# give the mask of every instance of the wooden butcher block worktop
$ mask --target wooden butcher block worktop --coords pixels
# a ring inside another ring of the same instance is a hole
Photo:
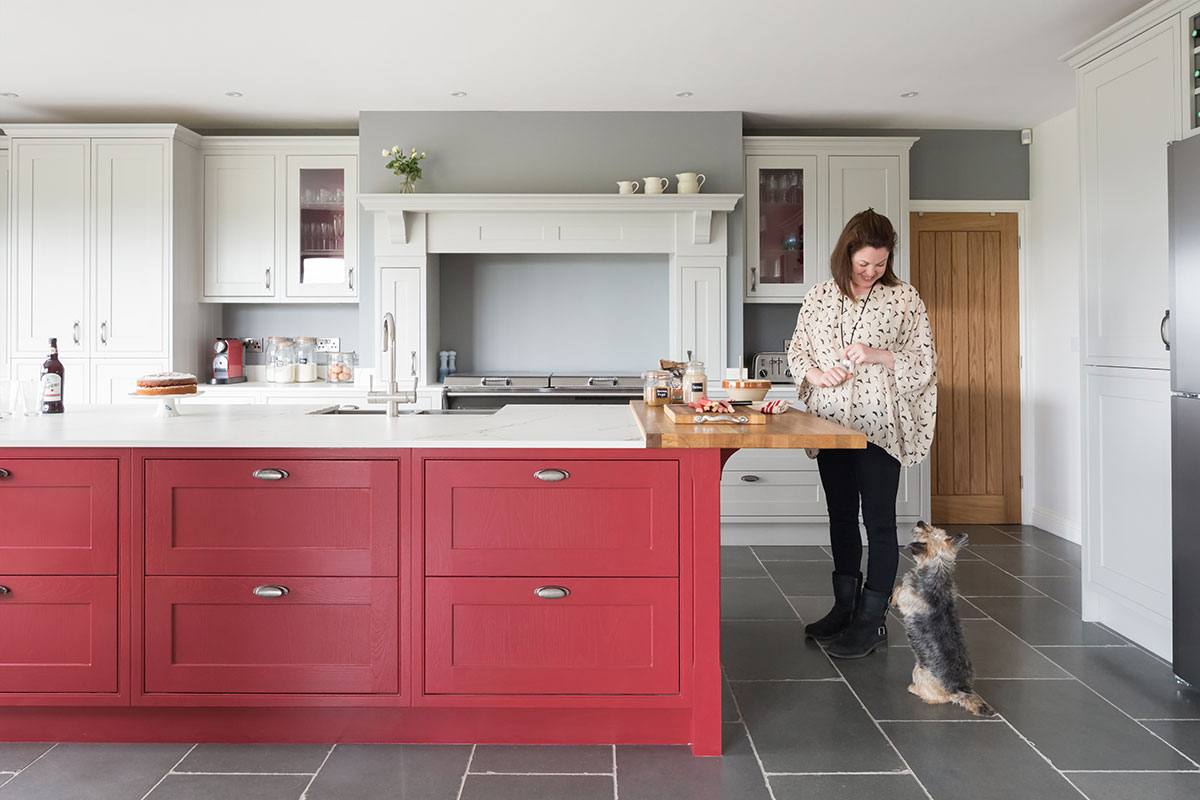
[[[643,401],[631,401],[631,410],[643,434],[646,448],[799,448],[866,449],[866,437],[861,433],[792,408],[783,414],[769,416],[765,424],[759,425],[720,423],[690,425],[673,423],[661,407],[647,407]]]

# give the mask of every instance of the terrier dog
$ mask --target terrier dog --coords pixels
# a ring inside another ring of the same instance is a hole
[[[914,537],[909,546],[917,565],[906,574],[892,595],[892,604],[903,615],[906,632],[912,647],[916,662],[909,691],[931,704],[954,703],[979,716],[994,716],[997,712],[973,690],[974,670],[969,657],[961,624],[957,613],[954,571],[957,552],[967,539],[965,532],[951,535],[921,520],[913,530]]]

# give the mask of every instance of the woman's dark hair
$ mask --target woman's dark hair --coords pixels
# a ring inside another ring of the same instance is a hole
[[[893,268],[897,235],[889,219],[869,208],[852,217],[846,224],[831,254],[831,274],[842,294],[853,299],[852,278],[852,256],[864,247],[885,248],[889,251],[886,268],[878,283],[885,286],[895,286],[901,283],[894,273]]]

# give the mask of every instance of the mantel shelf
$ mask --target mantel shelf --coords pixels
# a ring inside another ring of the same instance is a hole
[[[408,241],[412,214],[445,213],[478,214],[482,213],[527,214],[565,213],[581,214],[634,213],[661,214],[692,213],[692,241],[696,244],[708,244],[711,240],[713,213],[727,213],[733,210],[742,194],[672,194],[650,195],[588,194],[509,194],[503,193],[459,194],[455,193],[413,194],[359,194],[359,203],[366,211],[379,213],[389,227],[391,241],[399,245]]]

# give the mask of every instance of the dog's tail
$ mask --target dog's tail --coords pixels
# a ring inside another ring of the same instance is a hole
[[[951,701],[961,706],[975,715],[980,716],[996,716],[997,712],[981,697],[974,691],[961,691],[954,694],[951,699]]]

